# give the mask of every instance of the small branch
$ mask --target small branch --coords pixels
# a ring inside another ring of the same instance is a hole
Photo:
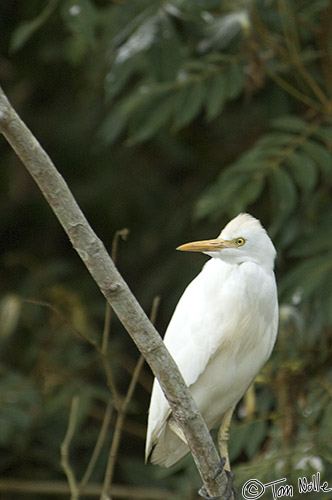
[[[102,424],[95,447],[93,451],[87,467],[82,479],[81,480],[78,487],[79,487],[80,493],[84,489],[86,485],[90,478],[100,454],[103,445],[106,437],[110,422],[112,414],[113,407],[111,399],[109,400],[105,412]]]
[[[115,427],[111,446],[109,454],[104,478],[103,487],[100,498],[102,500],[109,498],[109,493],[114,474],[115,463],[121,438],[123,423],[125,416],[125,412],[121,408],[118,414]]]
[[[63,323],[67,326],[81,339],[89,343],[97,352],[102,362],[106,376],[107,384],[114,399],[114,404],[116,408],[119,408],[121,403],[121,399],[114,384],[113,377],[106,354],[104,354],[98,344],[87,335],[76,328],[62,313],[51,304],[47,302],[31,299],[24,299],[24,303],[25,302],[40,306],[45,307],[49,309],[62,319]]]
[[[155,325],[156,320],[160,304],[160,296],[156,296],[153,301],[150,314],[150,320],[153,326],[154,325]]]
[[[70,493],[70,489],[67,482],[55,481],[32,481],[13,478],[14,479],[0,479],[0,492],[14,494],[33,494],[35,499],[37,494],[45,496],[49,495],[63,495],[67,497]],[[114,485],[111,486],[110,495],[114,498],[124,499],[133,498],[136,500],[174,500],[174,492],[163,489],[122,485]],[[92,483],[84,487],[84,497],[99,497],[102,490],[102,484]]]
[[[278,4],[279,16],[281,22],[281,26],[284,34],[284,39],[288,48],[289,54],[295,58],[299,54],[300,48],[300,42],[294,17],[291,9],[289,8],[287,0],[278,0]]]
[[[257,10],[253,7],[251,10],[251,16],[253,20],[256,32],[268,46],[273,48],[286,62],[295,67],[297,71],[301,74],[303,80],[320,102],[317,102],[308,95],[292,85],[284,78],[269,68],[268,64],[265,65],[266,72],[274,82],[296,99],[313,109],[320,112],[324,112],[324,105],[327,110],[329,105],[328,99],[322,90],[314,80],[304,66],[298,52],[298,42],[293,43],[285,34],[286,41],[288,41],[288,51],[272,37],[261,21]]]
[[[313,93],[325,108],[327,111],[329,108],[329,100],[327,96],[326,96],[324,92],[316,82],[314,79],[306,69],[302,62],[300,57],[291,59],[291,61],[295,67],[299,72],[306,83]]]
[[[317,112],[325,112],[322,106],[298,89],[291,84],[275,72],[266,67],[266,72],[273,81],[290,95],[310,108]]]
[[[117,258],[119,239],[122,238],[125,242],[127,239],[129,234],[129,230],[128,228],[124,228],[120,230],[117,230],[113,239],[112,245],[111,256],[113,262],[116,262]]]
[[[69,239],[101,291],[116,313],[119,319],[149,364],[154,374],[158,379],[165,394],[177,423],[183,431],[209,497],[227,495],[228,479],[224,470],[220,473],[220,459],[206,425],[178,368],[158,333],[149,320],[112,261],[100,239],[95,234],[78,205],[63,178],[57,170],[47,154],[17,114],[0,87],[0,130],[32,176],[67,234]]]
[[[125,398],[119,411],[115,426],[113,438],[108,460],[104,481],[103,490],[101,497],[101,500],[107,498],[113,479],[116,460],[120,443],[124,421],[127,412],[128,406],[132,398],[139,376],[139,375],[144,363],[144,357],[141,355],[138,360],[133,373]],[[150,319],[153,325],[155,322],[160,302],[160,298],[158,296],[154,298],[151,310]]]
[[[121,405],[121,398],[117,391],[114,381],[113,375],[110,367],[108,358],[101,350],[98,345],[97,351],[102,361],[104,370],[106,375],[107,383],[108,386],[113,397],[115,407],[118,411]]]
[[[119,447],[122,434],[123,425],[127,410],[129,404],[136,385],[139,373],[144,363],[144,357],[140,355],[133,374],[127,393],[122,406],[118,414],[114,431],[112,442],[105,474],[103,489],[101,496],[101,500],[108,498],[109,493],[111,486],[114,474],[115,465]]]
[[[101,347],[102,353],[106,355],[108,346],[108,342],[110,330],[111,320],[111,308],[110,303],[106,302],[104,327],[103,334],[102,349]],[[116,263],[117,257],[118,248],[118,244],[120,237],[124,240],[128,239],[127,238],[129,233],[129,229],[125,228],[124,229],[116,231],[113,240],[112,244],[111,257],[114,263]]]
[[[302,61],[300,52],[301,48],[296,23],[291,10],[288,5],[287,0],[278,0],[280,18],[285,40],[288,47],[288,54],[287,51],[285,59],[288,59],[291,64],[293,64],[315,96],[327,109],[329,100],[328,99],[323,91],[304,66]]]
[[[332,29],[332,2],[330,1],[327,5],[326,9],[322,12],[321,21],[317,35],[317,39],[320,50],[320,56],[322,72],[324,76],[325,80],[325,87],[327,90],[330,100],[330,107],[329,111],[331,112],[332,102],[331,104],[332,94],[332,57],[330,48],[330,44]]]
[[[68,482],[70,490],[71,496],[71,500],[77,500],[79,497],[79,491],[74,472],[70,464],[69,457],[69,447],[73,437],[75,430],[77,422],[79,400],[78,396],[74,396],[72,400],[70,413],[67,430],[65,437],[62,443],[60,448],[61,454],[61,465],[66,475]]]
[[[108,346],[108,342],[109,338],[111,321],[111,307],[110,305],[106,300],[105,311],[104,327],[103,331],[102,344],[101,350],[104,355],[106,355]]]
[[[107,355],[109,339],[111,324],[111,320],[112,312],[111,305],[106,300],[105,313],[104,327],[103,331],[102,344],[100,351],[100,354],[102,358],[103,364],[107,379],[109,388],[113,395],[117,409],[119,409],[121,404],[120,399],[109,364],[109,360]],[[112,246],[111,256],[114,263],[116,262],[118,247],[119,238],[126,240],[130,231],[126,227],[124,229],[116,231],[113,239]]]

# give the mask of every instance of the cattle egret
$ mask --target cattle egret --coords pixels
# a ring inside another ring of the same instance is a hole
[[[165,335],[164,342],[175,360],[209,429],[220,427],[218,439],[221,456],[225,457],[225,469],[230,470],[227,448],[228,431],[233,409],[247,390],[270,355],[276,339],[278,323],[278,308],[276,283],[274,273],[275,247],[258,220],[248,214],[242,213],[229,222],[216,239],[187,243],[177,248],[182,251],[202,252],[211,257],[196,278],[189,284],[178,303]],[[161,466],[170,467],[187,454],[189,450],[184,436],[172,416],[171,410],[156,378],[152,390],[149,413],[146,446],[146,458]]]

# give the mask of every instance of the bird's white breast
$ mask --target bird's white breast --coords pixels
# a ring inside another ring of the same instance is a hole
[[[276,284],[273,271],[268,271],[254,263],[248,262],[238,265],[230,265],[218,259],[210,259],[201,272],[189,285],[182,296],[175,310],[165,335],[165,343],[178,365],[209,428],[219,425],[222,415],[231,407],[236,405],[268,358],[274,345],[277,331],[278,313]],[[151,400],[149,423],[148,447],[162,430],[170,410],[156,380]]]
[[[207,315],[205,328],[202,332],[201,343],[204,350],[205,337],[210,337],[210,358],[204,369],[198,376],[196,381],[191,384],[192,393],[207,423],[210,428],[218,425],[221,415],[230,407],[236,405],[270,355],[276,337],[278,316],[276,286],[273,273],[268,273],[252,262],[234,266],[227,265],[214,259],[208,262],[204,270],[205,280],[212,287],[203,291],[197,291],[205,305],[211,311],[211,315]],[[210,283],[206,276],[211,273]],[[219,288],[215,283],[220,279]]]

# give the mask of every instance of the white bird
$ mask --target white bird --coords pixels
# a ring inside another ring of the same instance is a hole
[[[277,290],[274,273],[275,247],[258,220],[248,214],[242,213],[229,222],[216,239],[195,242],[182,245],[177,249],[184,251],[202,252],[212,257],[186,289],[177,305],[164,337],[164,342],[175,360],[209,429],[220,427],[218,438],[221,455],[226,458],[225,469],[230,470],[227,447],[228,429],[234,408],[251,384],[271,354],[276,339],[278,324],[278,313]],[[152,392],[149,412],[146,445],[146,458],[161,466],[170,467],[188,453],[189,449],[184,436],[172,416],[171,410],[156,378]]]

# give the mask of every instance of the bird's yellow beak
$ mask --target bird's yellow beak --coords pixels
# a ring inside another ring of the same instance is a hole
[[[180,246],[176,249],[181,251],[196,252],[217,252],[225,248],[235,248],[236,246],[233,241],[229,241],[219,238],[216,239],[206,240],[187,243]]]

